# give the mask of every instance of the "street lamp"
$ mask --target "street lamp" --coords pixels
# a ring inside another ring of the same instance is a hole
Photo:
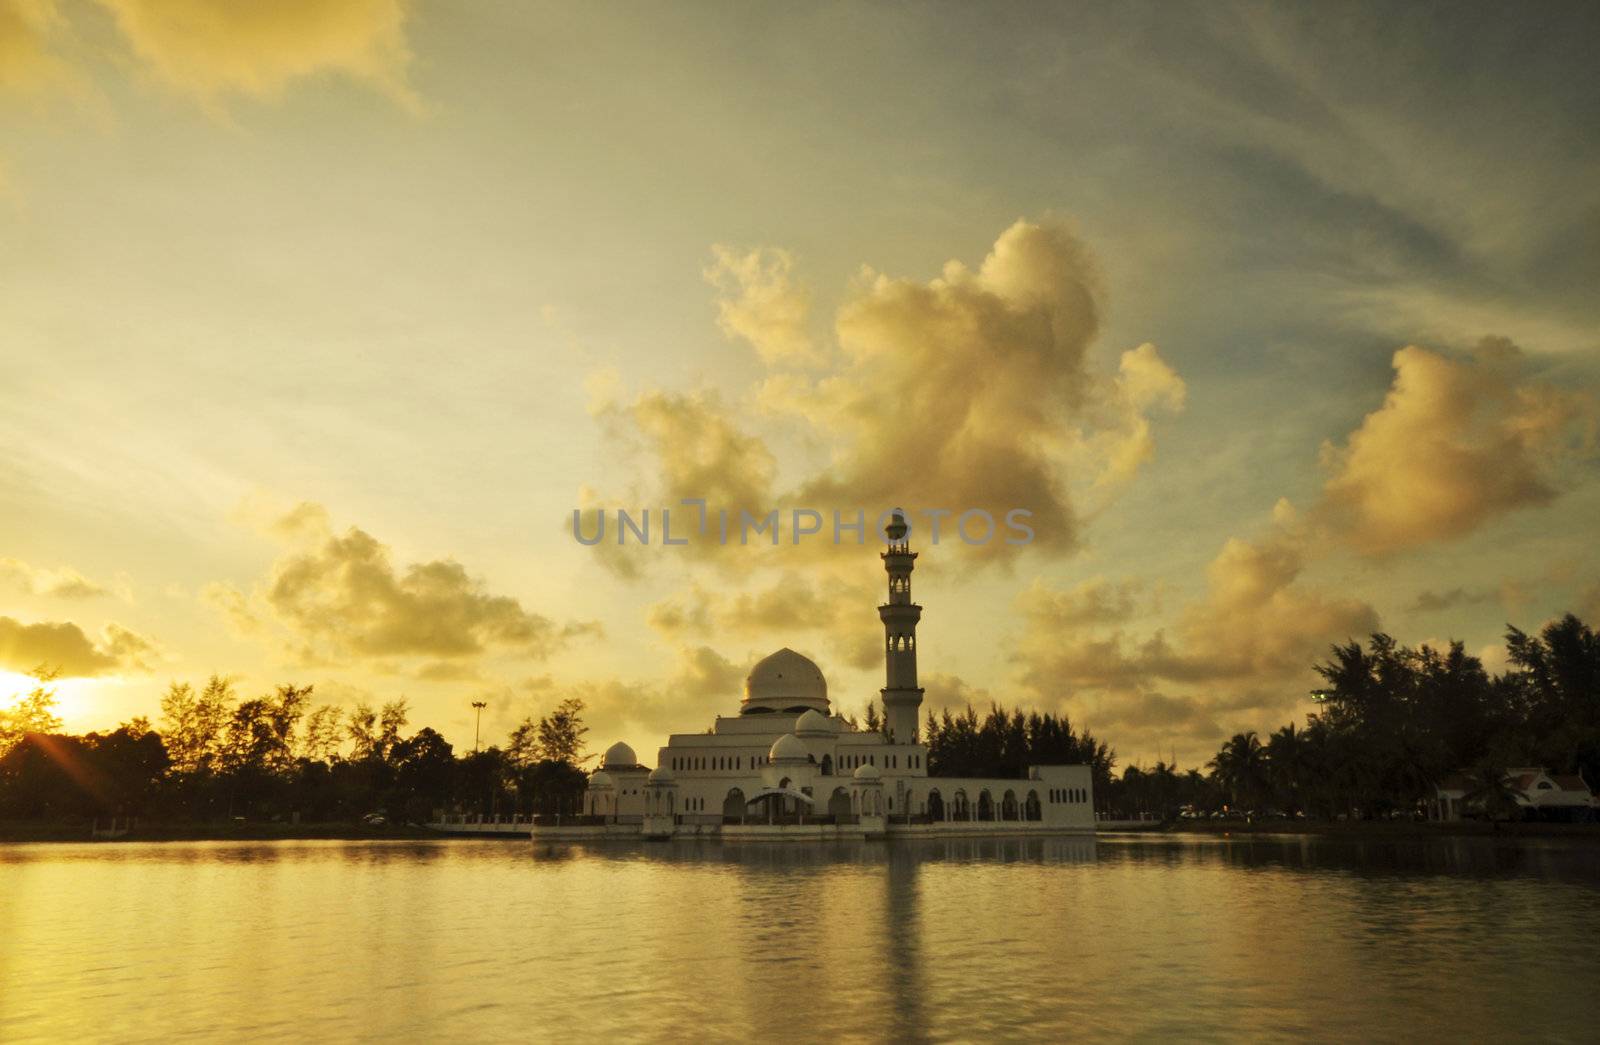
[[[482,711],[486,706],[486,701],[473,701],[472,705],[476,710],[475,740],[474,751],[476,755],[479,751],[479,745],[481,737],[481,717]]]

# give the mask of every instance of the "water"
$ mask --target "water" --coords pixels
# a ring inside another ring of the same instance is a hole
[[[1514,845],[1479,839],[1363,843],[1286,837],[1194,840],[1131,837],[815,845],[669,843],[600,848],[539,846],[515,841],[200,843],[0,846],[0,1039],[357,1038],[798,1041],[1123,1038],[1294,1038],[1382,1040],[1596,1040],[1593,982],[1600,965],[1600,848],[1555,842]]]

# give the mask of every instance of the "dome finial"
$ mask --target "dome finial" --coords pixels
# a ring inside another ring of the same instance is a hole
[[[908,527],[903,510],[897,507],[892,510],[891,521],[885,529],[885,533],[891,541],[897,543],[904,539],[908,531]]]

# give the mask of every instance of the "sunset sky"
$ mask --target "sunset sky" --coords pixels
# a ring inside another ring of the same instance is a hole
[[[750,662],[788,645],[820,663],[837,709],[859,714],[881,685],[883,569],[871,544],[710,547],[582,547],[569,533],[573,508],[659,509],[691,496],[734,510],[1030,509],[1032,545],[917,544],[921,674],[933,708],[969,700],[1068,712],[1132,761],[1202,763],[1226,735],[1302,717],[1326,646],[1382,629],[1407,642],[1460,640],[1497,669],[1507,621],[1529,629],[1566,610],[1599,620],[1600,96],[1594,5],[961,5],[221,3],[210,0],[0,0],[0,702],[41,662],[61,667],[61,713],[75,732],[151,714],[168,682],[227,673],[246,696],[292,681],[337,704],[408,698],[413,719],[470,748],[473,700],[486,700],[485,742],[570,695],[588,701],[592,750],[625,738],[650,759],[669,731],[698,732],[736,704]]]

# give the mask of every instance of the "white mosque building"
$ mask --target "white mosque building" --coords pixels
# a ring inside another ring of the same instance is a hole
[[[909,550],[904,516],[897,511],[885,532],[890,541],[882,555],[888,577],[888,601],[878,609],[885,630],[886,686],[880,691],[885,720],[881,731],[867,731],[833,712],[826,680],[815,662],[785,647],[758,662],[748,676],[737,714],[718,716],[708,732],[672,735],[658,753],[655,769],[640,764],[633,749],[620,741],[609,748],[587,786],[583,825],[536,826],[535,835],[576,832],[649,836],[718,835],[726,837],[870,837],[893,835],[1093,831],[1091,768],[1083,765],[1031,766],[1023,779],[929,777],[926,747],[917,741],[923,691],[917,684],[916,628],[922,608],[911,600],[910,580],[917,554]]]

